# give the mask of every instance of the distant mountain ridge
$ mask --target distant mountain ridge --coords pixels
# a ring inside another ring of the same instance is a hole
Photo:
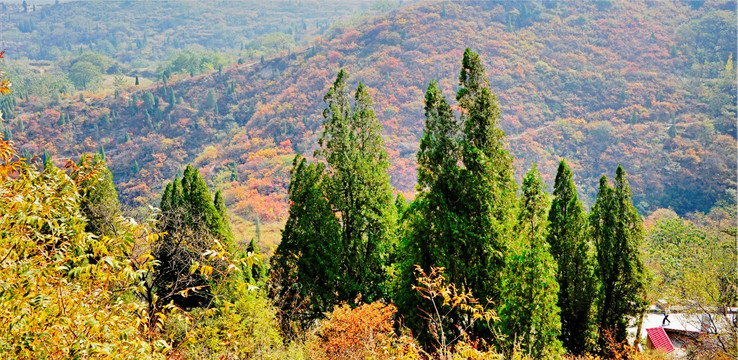
[[[286,215],[286,191],[291,160],[296,151],[311,156],[320,134],[322,97],[340,67],[347,69],[352,83],[362,81],[370,88],[378,118],[384,124],[385,144],[392,160],[391,181],[401,192],[412,193],[415,182],[415,155],[423,126],[423,94],[430,80],[436,78],[448,99],[453,100],[462,51],[468,46],[479,52],[486,66],[492,88],[502,104],[502,127],[508,134],[509,148],[515,156],[519,176],[535,161],[548,184],[552,184],[559,158],[567,157],[585,203],[592,203],[600,174],[611,175],[619,162],[628,170],[636,205],[643,214],[667,206],[678,212],[705,211],[719,201],[734,201],[736,182],[736,89],[732,53],[736,38],[733,2],[711,2],[700,5],[676,2],[633,3],[627,2],[481,2],[424,2],[334,29],[330,36],[316,39],[305,51],[284,53],[261,63],[239,65],[209,74],[113,96],[65,100],[40,109],[30,98],[16,101],[17,116],[6,123],[17,144],[29,154],[40,154],[45,149],[55,157],[77,157],[82,151],[104,151],[125,201],[134,204],[154,203],[164,184],[192,161],[214,186],[223,189],[229,207],[240,214],[274,220]]]

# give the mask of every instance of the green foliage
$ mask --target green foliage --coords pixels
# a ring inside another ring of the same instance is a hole
[[[535,166],[523,178],[518,218],[514,231],[519,236],[517,246],[511,251],[502,282],[502,306],[499,313],[503,338],[501,346],[508,353],[521,352],[537,359],[558,359],[563,353],[562,344],[558,338],[561,333],[561,323],[557,301],[559,286],[556,280],[557,264],[549,252],[549,246],[546,240],[548,222],[546,218],[549,206],[548,197],[544,190],[540,175]]]
[[[204,73],[213,71],[218,68],[230,64],[228,58],[219,53],[215,52],[191,50],[179,52],[170,56],[168,61],[158,66],[156,73],[161,77],[167,77],[173,74],[177,73],[195,75],[199,75]]]
[[[401,266],[396,301],[400,310],[407,313],[407,324],[416,332],[423,334],[415,309],[420,299],[408,289],[413,280],[410,276],[413,265],[420,265],[424,270],[434,266],[444,267],[450,282],[466,289],[473,289],[479,297],[500,306],[500,290],[501,278],[514,224],[516,185],[513,177],[512,158],[505,149],[503,141],[504,133],[499,127],[499,113],[497,99],[490,91],[479,56],[468,49],[464,53],[457,97],[461,110],[460,120],[456,119],[451,108],[435,82],[431,82],[426,93],[425,105],[426,125],[418,154],[418,196],[406,216],[410,229],[402,245],[403,262]]]
[[[102,84],[102,74],[99,68],[91,63],[86,61],[80,61],[73,64],[68,73],[69,78],[74,84],[77,89],[84,90],[94,90]]]
[[[181,339],[176,345],[178,349],[178,355],[186,359],[217,359],[221,358],[234,359],[298,359],[300,354],[286,349],[283,342],[275,315],[275,310],[264,296],[260,292],[247,290],[243,284],[234,295],[236,300],[228,306],[211,309],[196,309],[190,312],[186,318],[171,318],[167,325],[168,335],[175,340]]]
[[[490,90],[482,64],[478,54],[466,49],[464,54],[459,82],[460,87],[456,95],[461,111],[460,119],[464,125],[464,133],[461,150],[464,168],[461,174],[463,196],[458,213],[463,246],[454,247],[455,251],[445,255],[457,260],[447,270],[453,283],[476,291],[476,295],[500,305],[500,275],[503,268],[509,244],[512,239],[512,227],[515,222],[517,186],[514,179],[513,159],[504,146],[504,132],[500,127],[500,117],[499,106],[496,96]],[[468,264],[484,264],[476,268],[469,267]]]
[[[425,110],[426,122],[418,153],[418,194],[409,209],[405,211],[403,220],[408,226],[399,253],[404,255],[400,258],[400,277],[396,291],[395,301],[402,314],[406,314],[406,324],[421,337],[425,334],[425,328],[416,309],[423,302],[417,291],[413,291],[415,265],[420,266],[423,271],[429,271],[433,267],[447,267],[454,259],[446,255],[451,252],[457,238],[455,213],[461,197],[459,178],[460,140],[461,132],[459,124],[435,81],[431,81],[425,96]]]
[[[117,231],[115,226],[117,219],[121,212],[118,196],[113,180],[113,176],[105,163],[104,158],[100,155],[93,156],[83,155],[79,161],[78,166],[82,168],[93,166],[100,169],[96,177],[88,179],[82,182],[80,205],[80,210],[87,220],[85,230],[96,235],[112,237],[116,235]]]
[[[212,109],[217,106],[217,98],[214,91],[210,89],[207,94],[204,104],[205,109],[211,110]]]
[[[289,191],[290,210],[288,219],[282,234],[282,240],[271,260],[271,296],[276,299],[281,311],[282,328],[289,334],[293,334],[293,326],[306,327],[315,319],[320,317],[336,303],[340,276],[341,259],[337,255],[341,253],[340,226],[325,195],[324,165],[320,163],[308,163],[306,159],[298,155],[294,159]]]
[[[262,284],[266,280],[267,270],[268,270],[264,263],[259,261],[246,268],[242,269],[245,274],[245,279],[248,283],[253,284]],[[262,259],[263,257],[259,248],[254,239],[252,238],[246,248],[246,256],[252,256],[258,259]]]
[[[607,349],[603,332],[608,331],[612,333],[614,340],[618,343],[626,339],[626,330],[628,326],[628,318],[639,315],[646,305],[646,297],[647,275],[641,255],[641,247],[644,237],[644,232],[641,218],[632,203],[630,187],[622,166],[617,167],[615,182],[615,188],[609,187],[606,175],[601,177],[598,195],[589,217],[591,236],[594,241],[598,260],[596,271],[601,284],[598,300],[598,325],[600,333],[599,339],[601,350],[606,353]]]
[[[148,338],[148,324],[141,321],[147,317],[147,309],[132,296],[142,273],[127,256],[132,250],[144,227],[122,219],[119,234],[115,237],[99,237],[85,231],[86,221],[80,208],[81,194],[90,193],[85,187],[101,175],[97,172],[104,169],[100,163],[66,172],[50,165],[41,172],[18,159],[11,144],[0,140],[0,195],[4,200],[0,202],[0,246],[3,250],[0,263],[0,282],[4,288],[0,295],[0,320],[4,325],[0,330],[0,357],[23,359],[54,358],[106,358],[112,355],[124,359],[163,358],[168,348],[167,342]]]
[[[376,118],[371,100],[366,87],[360,82],[355,93],[353,109],[350,104],[346,81],[349,75],[342,69],[323,100],[328,104],[324,112],[324,131],[319,141],[320,147],[315,156],[324,158],[327,164],[325,183],[326,195],[334,212],[340,220],[340,247],[337,256],[340,262],[340,286],[337,293],[340,300],[351,302],[359,295],[368,302],[385,298],[388,293],[385,273],[395,246],[396,209],[394,205],[388,173],[389,161],[381,135],[381,125]]]
[[[587,219],[572,179],[572,173],[563,159],[559,164],[554,185],[553,198],[548,216],[549,228],[547,239],[551,254],[558,264],[556,279],[559,286],[558,300],[557,304],[561,311],[561,341],[570,354],[580,355],[592,348],[594,335],[594,312],[593,305],[597,291],[597,281],[594,271],[594,260],[591,254],[591,247],[587,234]]]
[[[186,308],[207,305],[212,299],[209,280],[203,273],[192,273],[191,269],[194,263],[202,262],[213,268],[222,270],[223,264],[216,261],[205,261],[203,254],[217,243],[221,244],[224,248],[228,248],[233,240],[227,218],[223,218],[220,211],[225,211],[221,198],[215,203],[204,180],[197,170],[188,165],[184,172],[182,180],[176,179],[167,185],[161,199],[161,214],[158,227],[164,234],[152,252],[154,257],[159,263],[154,284],[161,305],[172,301],[178,306]],[[190,288],[196,288],[189,294],[182,293]],[[214,277],[217,281],[218,273]],[[216,208],[216,204],[221,208]]]

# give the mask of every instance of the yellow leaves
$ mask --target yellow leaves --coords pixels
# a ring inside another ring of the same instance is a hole
[[[0,71],[0,95],[8,95],[10,92],[10,88],[12,85],[9,80],[8,80],[4,78],[5,74],[4,73]],[[3,51],[0,51],[0,59],[4,58],[5,50],[1,50]]]

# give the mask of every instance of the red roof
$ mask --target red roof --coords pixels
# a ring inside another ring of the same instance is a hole
[[[649,339],[656,349],[664,350],[667,354],[673,351],[674,347],[670,339],[662,327],[657,327],[655,328],[646,329]]]

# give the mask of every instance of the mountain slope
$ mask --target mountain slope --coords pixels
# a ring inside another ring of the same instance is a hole
[[[6,126],[27,154],[40,154],[45,149],[58,158],[75,156],[83,151],[98,151],[103,146],[123,196],[131,203],[153,203],[154,194],[188,162],[196,164],[214,185],[224,189],[229,206],[242,214],[256,213],[263,219],[278,219],[286,214],[286,189],[291,156],[296,152],[311,155],[320,133],[322,97],[340,67],[347,68],[353,82],[362,81],[370,87],[378,117],[385,127],[385,143],[392,158],[391,181],[402,192],[412,192],[415,180],[415,154],[423,122],[423,93],[430,79],[437,79],[447,97],[453,98],[462,51],[468,45],[483,56],[491,85],[502,105],[502,121],[520,175],[535,161],[548,184],[552,183],[560,157],[568,158],[585,203],[592,203],[599,175],[612,173],[619,162],[628,170],[636,204],[643,213],[669,206],[678,212],[705,211],[718,201],[733,201],[736,173],[735,70],[729,57],[736,41],[734,4],[727,2],[705,3],[631,3],[547,2],[543,4],[498,2],[425,2],[335,28],[330,36],[320,38],[304,51],[285,53],[263,63],[239,65],[213,73],[147,89],[135,89],[117,98],[88,96],[83,103],[72,97],[44,108],[27,99],[16,101],[17,117]],[[60,112],[70,120],[59,126]]]

